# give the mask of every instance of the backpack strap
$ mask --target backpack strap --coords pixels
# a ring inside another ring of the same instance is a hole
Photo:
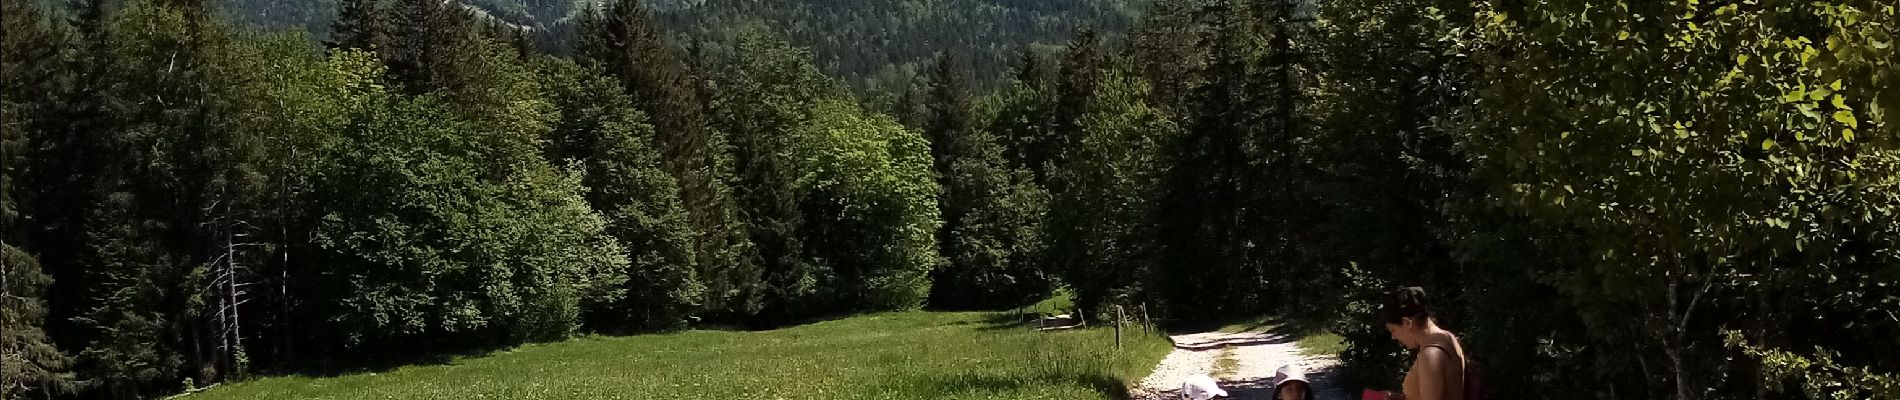
[[[1430,344],[1422,347],[1438,349],[1457,359],[1463,372],[1463,400],[1483,400],[1484,380],[1483,373],[1477,364],[1456,353],[1451,349],[1439,344]]]
[[[1439,344],[1430,344],[1422,346],[1425,348],[1435,348],[1444,352],[1448,355],[1456,359],[1462,368],[1468,365],[1467,360],[1461,355],[1451,349]]]

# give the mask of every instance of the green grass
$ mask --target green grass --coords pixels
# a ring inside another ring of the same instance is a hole
[[[1253,317],[1241,318],[1225,324],[1218,328],[1218,332],[1231,333],[1271,330],[1281,325],[1275,317],[1262,317]]]
[[[1224,325],[1218,329],[1220,332],[1233,333],[1251,331],[1276,331],[1292,335],[1299,338],[1296,344],[1300,347],[1303,353],[1309,355],[1337,355],[1345,350],[1344,338],[1337,334],[1313,328],[1299,329],[1290,327],[1281,320],[1273,317],[1251,317],[1239,319]]]
[[[459,359],[447,364],[407,366],[388,371],[328,377],[286,376],[229,384],[185,398],[189,400],[248,399],[648,399],[673,398],[716,399],[848,399],[931,398],[958,399],[1108,399],[1125,397],[1125,387],[1148,373],[1172,347],[1160,336],[1128,335],[1123,351],[1114,350],[1112,329],[1037,332],[1010,323],[1015,313],[904,312],[868,315],[762,332],[702,331],[620,337],[591,337],[556,343],[528,345],[484,356]]]
[[[1309,335],[1301,338],[1296,344],[1301,348],[1303,353],[1309,355],[1337,355],[1341,353],[1346,349],[1346,345],[1343,336],[1329,332],[1323,332],[1317,334]]]
[[[1073,300],[1073,293],[1066,288],[1058,288],[1050,298],[1041,301],[1032,305],[1028,306],[1027,311],[1032,312],[1041,312],[1051,314],[1062,314],[1067,313],[1074,307]]]
[[[1239,365],[1239,361],[1235,356],[1232,347],[1225,347],[1217,357],[1213,365],[1212,370],[1209,375],[1217,379],[1225,380],[1233,377],[1237,372]]]

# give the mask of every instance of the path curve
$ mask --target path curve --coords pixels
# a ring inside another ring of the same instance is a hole
[[[1281,365],[1296,364],[1303,368],[1312,384],[1315,400],[1348,400],[1348,392],[1337,386],[1337,357],[1304,355],[1296,344],[1297,338],[1282,334],[1262,331],[1233,332],[1209,332],[1171,336],[1175,349],[1160,362],[1155,371],[1141,381],[1131,393],[1132,400],[1180,400],[1179,391],[1186,377],[1198,374],[1215,375],[1215,362],[1225,350],[1231,348],[1238,365],[1230,376],[1215,376],[1220,387],[1228,392],[1231,400],[1267,400],[1272,398],[1272,387],[1275,372]]]

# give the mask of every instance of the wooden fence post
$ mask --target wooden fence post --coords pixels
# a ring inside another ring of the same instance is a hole
[[[1122,349],[1122,331],[1123,321],[1126,319],[1121,305],[1115,305],[1116,317],[1115,315],[1116,321],[1114,322],[1116,350]]]
[[[1144,335],[1152,334],[1153,332],[1152,322],[1146,310],[1145,302],[1140,305],[1140,309],[1142,321],[1142,325],[1144,329]]]

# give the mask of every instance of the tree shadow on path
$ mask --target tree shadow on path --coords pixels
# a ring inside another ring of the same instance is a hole
[[[1199,351],[1219,349],[1230,347],[1237,347],[1281,344],[1294,342],[1298,340],[1291,335],[1273,334],[1262,336],[1247,336],[1240,334],[1234,334],[1242,336],[1224,338],[1208,341],[1192,343],[1177,343],[1173,346],[1177,349],[1192,351]]]

